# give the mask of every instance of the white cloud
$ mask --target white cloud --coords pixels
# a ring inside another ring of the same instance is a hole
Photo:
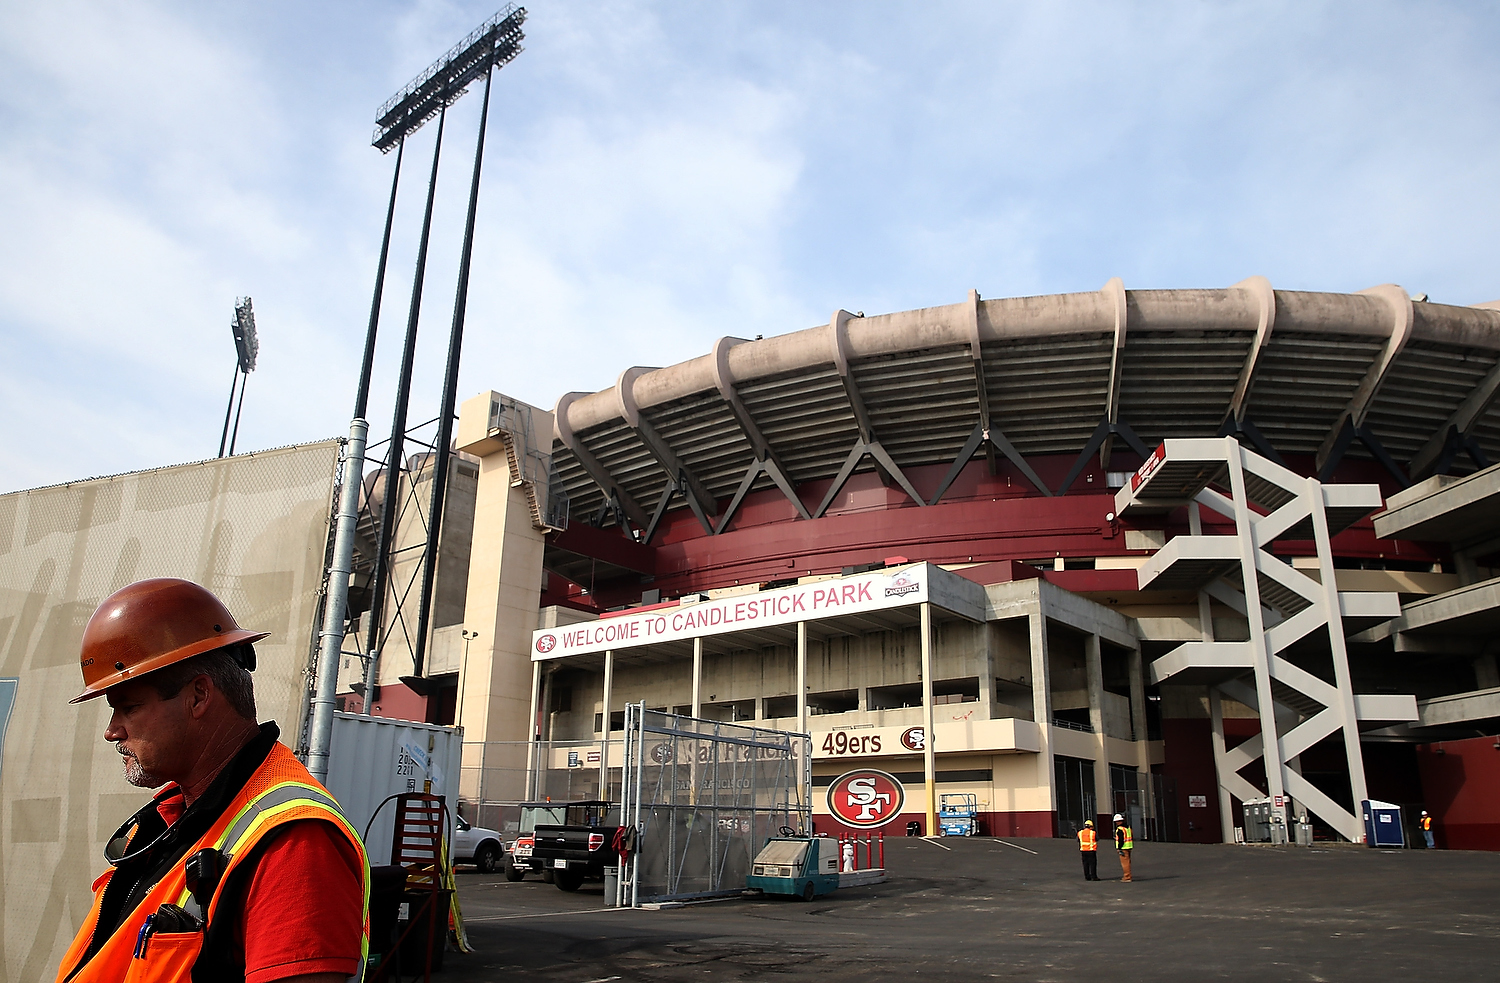
[[[547,407],[564,391],[607,387],[628,364],[668,364],[704,353],[719,335],[777,334],[823,322],[836,305],[873,312],[953,302],[975,287],[987,296],[1096,288],[1114,274],[1133,287],[1221,285],[1261,272],[1281,286],[1342,290],[1393,280],[1460,304],[1500,297],[1489,217],[1496,211],[1500,74],[1492,56],[1500,14],[1463,5],[1068,5],[532,2],[525,53],[496,76],[459,397],[493,386]],[[342,432],[351,404],[392,161],[367,147],[374,108],[487,15],[491,5],[450,0],[219,6],[72,1],[0,6],[0,405],[9,424],[0,489],[192,459],[215,450],[233,355],[226,327],[235,295],[254,295],[264,347],[246,401],[241,447],[269,446]],[[410,420],[432,417],[438,402],[479,97],[477,86],[449,113]],[[389,418],[432,138],[432,123],[407,148],[370,414],[380,438]]]

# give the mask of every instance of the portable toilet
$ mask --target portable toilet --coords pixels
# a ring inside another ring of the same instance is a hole
[[[1267,843],[1273,841],[1272,822],[1274,812],[1271,798],[1248,799],[1243,801],[1244,831],[1245,841],[1249,843]]]
[[[1367,845],[1371,847],[1393,847],[1404,848],[1406,844],[1400,806],[1387,802],[1366,799],[1362,803],[1362,809]]]
[[[826,837],[779,837],[770,839],[754,860],[746,884],[747,888],[760,890],[765,894],[788,895],[811,901],[814,897],[831,893],[839,887],[838,840]]]

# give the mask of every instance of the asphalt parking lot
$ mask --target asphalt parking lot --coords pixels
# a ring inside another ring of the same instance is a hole
[[[1112,850],[1100,850],[1100,882],[1083,881],[1076,846],[1061,840],[952,839],[935,841],[887,839],[887,883],[839,892],[811,903],[767,898],[737,899],[657,911],[604,909],[599,883],[571,895],[533,878],[510,884],[501,875],[460,874],[458,882],[474,954],[449,953],[442,979],[455,983],[516,979],[577,983],[784,979],[857,980],[985,980],[1070,981],[1086,979],[1375,980],[1402,979],[1493,980],[1500,976],[1500,853],[1393,851],[1341,846],[1287,848],[1140,843],[1136,851],[1135,882],[1122,884]]]

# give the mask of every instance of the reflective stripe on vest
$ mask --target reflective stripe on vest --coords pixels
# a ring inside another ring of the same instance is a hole
[[[1129,850],[1133,849],[1133,836],[1130,827],[1123,824],[1116,828],[1123,833],[1123,843],[1120,847],[1121,850]]]
[[[1081,851],[1093,851],[1097,850],[1097,835],[1096,831],[1090,828],[1085,828],[1079,832],[1078,836]]]
[[[105,889],[114,872],[112,868],[95,882],[95,899],[89,913],[58,969],[58,982],[70,979],[75,983],[117,983],[127,977],[147,983],[190,983],[192,966],[203,941],[203,933],[152,934],[144,929],[147,918],[163,903],[183,904],[192,895],[186,890],[184,870],[186,859],[202,848],[213,846],[230,855],[221,883],[226,883],[237,861],[247,859],[263,836],[283,823],[306,819],[328,822],[340,830],[354,847],[362,869],[363,919],[358,969],[350,979],[362,980],[369,947],[370,872],[362,841],[326,790],[322,789],[285,746],[277,743],[213,825],[151,889],[87,963],[77,967],[93,935]],[[208,913],[213,919],[221,894],[216,894]]]
[[[311,809],[324,813],[317,818],[325,819],[341,827],[354,843],[361,843],[361,838],[344,816],[337,802],[321,788],[303,783],[292,781],[277,784],[254,798],[236,814],[230,825],[213,846],[226,856],[228,864],[222,881],[227,878],[229,868],[245,846],[259,840],[262,830],[289,811],[300,809]],[[362,981],[368,954],[370,929],[368,911],[371,892],[371,876],[367,859],[361,850],[362,868],[362,885],[365,911],[359,969],[349,980]],[[216,892],[211,902],[207,921],[211,920],[217,912],[221,895]],[[191,892],[185,885],[177,904],[186,908],[191,898]]]

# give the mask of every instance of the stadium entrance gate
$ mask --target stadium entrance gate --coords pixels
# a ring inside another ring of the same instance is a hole
[[[635,828],[637,840],[617,886],[617,903],[632,905],[732,894],[743,890],[751,860],[766,839],[785,829],[799,831],[811,829],[811,744],[809,735],[676,715],[646,709],[644,704],[626,704],[621,822]]]

